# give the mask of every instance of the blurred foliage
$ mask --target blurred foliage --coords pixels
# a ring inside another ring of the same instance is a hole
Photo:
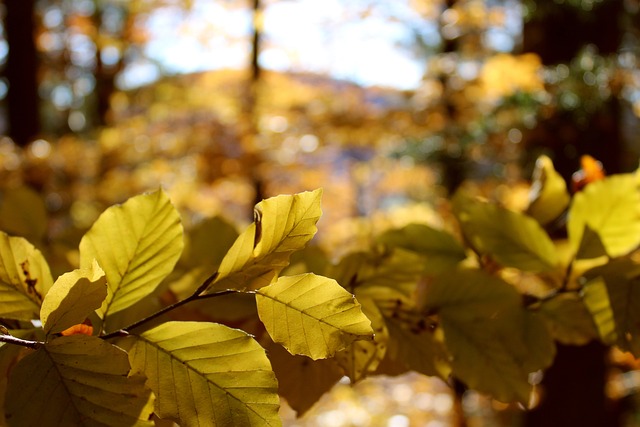
[[[246,71],[221,70],[174,76],[146,50],[154,35],[148,25],[156,14],[167,13],[185,17],[180,28],[206,44],[221,38],[227,44],[246,48],[248,35],[227,34],[223,28],[192,29],[187,18],[196,1],[42,0],[37,3],[36,41],[40,54],[40,92],[44,133],[28,147],[18,149],[7,136],[0,138],[0,228],[27,237],[47,253],[54,272],[63,272],[78,263],[76,247],[83,233],[106,207],[136,194],[164,187],[182,214],[193,245],[191,254],[203,252],[195,230],[218,229],[231,242],[239,228],[251,222],[254,198],[324,186],[325,202],[317,244],[335,261],[350,253],[367,247],[384,231],[417,222],[458,234],[451,208],[443,196],[471,178],[465,187],[469,192],[521,211],[529,205],[528,178],[541,151],[552,156],[550,148],[533,145],[539,123],[561,114],[570,123],[584,127],[614,99],[626,112],[624,133],[633,135],[640,111],[640,73],[638,69],[638,46],[633,24],[638,12],[634,2],[625,2],[625,40],[616,54],[599,52],[594,44],[585,44],[571,61],[546,65],[536,52],[519,53],[523,24],[549,16],[560,6],[579,11],[581,19],[591,19],[599,6],[612,0],[548,2],[518,1],[440,0],[410,0],[406,9],[389,7],[385,1],[350,2],[326,31],[354,19],[382,19],[409,27],[415,37],[398,48],[411,52],[415,60],[425,64],[423,79],[415,89],[363,88],[351,82],[309,72],[263,72],[252,117],[244,117],[248,79]],[[634,396],[636,366],[616,358],[611,396]],[[197,271],[186,255],[179,263],[179,272],[190,272],[165,295],[168,302],[208,271]],[[249,9],[237,2],[221,1],[219,6],[233,10]],[[518,278],[535,288],[541,284],[527,275]],[[561,147],[577,160],[579,146]],[[147,84],[134,88],[135,75]],[[266,9],[281,2],[265,1]]]

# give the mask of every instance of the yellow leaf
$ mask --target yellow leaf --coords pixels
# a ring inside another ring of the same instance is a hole
[[[591,246],[599,247],[603,246],[608,256],[617,257],[626,254],[640,245],[640,193],[638,189],[638,177],[634,174],[622,174],[608,177],[603,180],[590,183],[580,192],[575,195],[570,208],[567,227],[570,242],[574,252],[578,258],[587,258],[592,251]],[[584,232],[587,227],[594,233]],[[595,239],[593,234],[600,238]]]
[[[105,272],[108,286],[107,296],[99,310],[100,316],[108,321],[108,316],[123,310],[154,292],[163,279],[170,273],[179,258],[183,248],[183,230],[177,210],[172,206],[168,197],[164,191],[160,190],[153,193],[133,197],[123,204],[110,207],[102,214],[82,239],[80,245],[80,266],[87,269],[96,259]]]
[[[316,224],[321,215],[321,204],[322,189],[309,192],[305,192],[290,196],[283,195],[264,200],[256,205],[256,220],[248,229],[239,236],[221,263],[217,278],[207,291],[211,292],[224,289],[255,289],[269,284],[283,268],[287,266],[292,253],[303,248],[317,231]]]
[[[555,170],[551,159],[547,156],[543,155],[536,160],[535,168],[533,174],[533,181],[530,192],[530,204],[526,212],[538,221],[543,226],[548,224],[559,217],[569,205],[570,198],[564,178]]]
[[[373,332],[369,319],[363,314],[359,302],[333,279],[308,273],[295,276],[280,277],[274,284],[262,288],[256,291],[256,301],[259,316],[274,342],[281,344],[293,354],[305,355],[315,360],[332,356],[355,340],[373,338]]]
[[[67,426],[86,425],[153,426],[148,420],[153,410],[153,395],[144,385],[144,378],[140,376],[129,376],[130,368],[126,352],[99,338],[81,335],[57,338],[21,360],[11,372],[7,393],[6,408],[6,417],[10,426]]]
[[[39,318],[40,306],[43,298],[53,283],[49,267],[40,251],[24,239],[19,237],[10,237],[4,233],[0,232],[0,317],[22,320],[30,320]]]
[[[107,288],[105,274],[95,259],[90,268],[74,270],[59,277],[45,297],[40,310],[40,316],[45,334],[52,334],[58,333],[72,326],[83,322],[92,312],[100,307],[107,294]]]
[[[242,331],[218,324],[201,322],[168,322],[134,337],[136,342],[129,354],[133,369],[148,376],[147,383],[156,396],[156,413],[159,417],[171,419],[183,426],[279,426],[278,409],[277,381],[264,350],[251,336]]]

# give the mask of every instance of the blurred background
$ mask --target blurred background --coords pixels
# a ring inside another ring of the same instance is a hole
[[[216,215],[241,228],[252,220],[252,205],[266,197],[324,187],[323,214],[317,241],[334,259],[366,243],[373,233],[414,221],[443,226],[443,201],[466,180],[504,204],[520,204],[537,155],[548,154],[567,181],[579,166],[580,155],[589,154],[601,161],[608,174],[635,170],[640,153],[640,13],[639,0],[19,0],[3,0],[0,9],[0,229],[25,236],[47,248],[55,273],[73,265],[78,239],[105,208],[142,192],[164,187],[182,213],[187,228]],[[457,426],[451,415],[454,403],[447,384],[415,375],[367,380],[353,387],[341,383],[301,420],[283,408],[286,426]],[[462,400],[468,426],[518,425],[512,408],[470,392]],[[639,383],[633,362],[618,354],[616,364],[625,367],[611,374],[607,392],[613,400],[634,401]],[[627,414],[623,425],[640,425],[636,411]]]

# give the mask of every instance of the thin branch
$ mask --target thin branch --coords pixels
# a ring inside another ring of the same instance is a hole
[[[225,290],[205,295],[201,295],[215,280],[218,276],[218,273],[216,272],[205,280],[194,292],[193,294],[186,298],[163,308],[156,312],[129,325],[121,329],[102,336],[101,338],[106,339],[129,335],[130,331],[143,325],[167,313],[192,301],[209,298],[217,297],[237,292],[237,290]]]
[[[563,281],[559,289],[560,292],[568,291],[567,290],[570,281],[571,275],[573,271],[573,267],[575,260],[575,255],[570,261],[567,267],[565,274],[563,278]]]
[[[0,334],[0,342],[3,342],[16,345],[22,346],[36,350],[46,343],[38,341],[33,341],[21,339],[10,335],[4,334]]]

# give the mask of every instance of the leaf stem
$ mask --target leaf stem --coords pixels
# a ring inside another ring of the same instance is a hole
[[[143,325],[167,313],[192,301],[208,298],[217,297],[237,292],[236,290],[226,290],[204,295],[200,295],[213,283],[219,274],[216,272],[205,280],[194,292],[193,294],[186,298],[163,308],[156,312],[129,325],[123,328],[100,337],[104,339],[108,339],[120,336],[125,336],[129,335],[130,331]]]
[[[22,346],[36,350],[45,344],[44,342],[26,340],[15,337],[11,335],[4,334],[0,334],[0,342],[12,344]]]

